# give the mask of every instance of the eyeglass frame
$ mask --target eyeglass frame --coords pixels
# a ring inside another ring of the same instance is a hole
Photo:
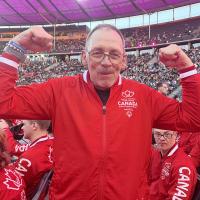
[[[97,63],[101,63],[105,58],[105,56],[107,56],[109,60],[112,65],[117,65],[121,63],[126,56],[126,54],[123,54],[119,53],[120,58],[121,58],[119,62],[120,63],[113,63],[112,59],[113,58],[109,57],[113,55],[109,53],[111,52],[104,51],[100,51],[100,49],[99,52],[101,52],[103,56],[102,56],[101,60],[99,57],[99,61],[94,61]],[[91,56],[91,53],[96,51],[97,53],[98,51],[99,50],[92,50],[90,51],[86,51],[89,55],[90,56],[95,60],[95,58]],[[114,60],[116,60],[115,58]]]
[[[156,132],[152,133],[155,135],[153,136],[160,139],[162,137],[165,139],[172,139],[172,138],[174,134],[173,133],[169,133],[169,131],[164,132],[162,135],[160,132]],[[166,136],[166,133],[168,133],[168,136]],[[170,138],[169,136],[170,134]]]

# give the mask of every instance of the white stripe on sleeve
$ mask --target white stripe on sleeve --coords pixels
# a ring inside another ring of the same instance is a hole
[[[0,58],[0,62],[1,62],[17,69],[18,69],[19,64],[16,62],[1,56]]]
[[[186,72],[180,74],[180,77],[181,79],[184,78],[197,74],[197,70],[196,69]]]

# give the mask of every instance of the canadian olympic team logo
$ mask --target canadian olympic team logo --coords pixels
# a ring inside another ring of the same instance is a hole
[[[130,118],[133,116],[133,111],[136,107],[137,108],[138,105],[136,99],[134,98],[135,92],[131,90],[126,90],[124,91],[123,91],[121,95],[121,99],[118,102],[118,107],[123,109],[124,110],[127,117]]]

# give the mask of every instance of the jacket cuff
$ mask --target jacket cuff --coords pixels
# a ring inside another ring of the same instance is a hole
[[[18,69],[20,61],[16,57],[12,55],[7,53],[3,53],[1,57],[0,58],[0,62],[4,64],[14,68],[17,69]]]
[[[195,65],[191,66],[181,70],[179,70],[180,76],[179,75],[180,79],[181,79],[191,76],[197,74],[197,70]]]

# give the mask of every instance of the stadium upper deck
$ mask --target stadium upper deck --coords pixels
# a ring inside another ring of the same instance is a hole
[[[0,8],[1,15],[0,20],[0,25],[3,26],[29,25],[38,24],[55,24],[81,22],[86,22],[90,21],[110,19],[133,16],[144,14],[149,14],[154,12],[178,7],[196,3],[200,2],[199,0],[155,0],[114,0],[68,0],[46,1],[48,0],[40,1],[31,1],[25,0],[21,1],[17,0],[8,0],[4,1],[1,1]],[[190,14],[192,11],[190,9]]]

